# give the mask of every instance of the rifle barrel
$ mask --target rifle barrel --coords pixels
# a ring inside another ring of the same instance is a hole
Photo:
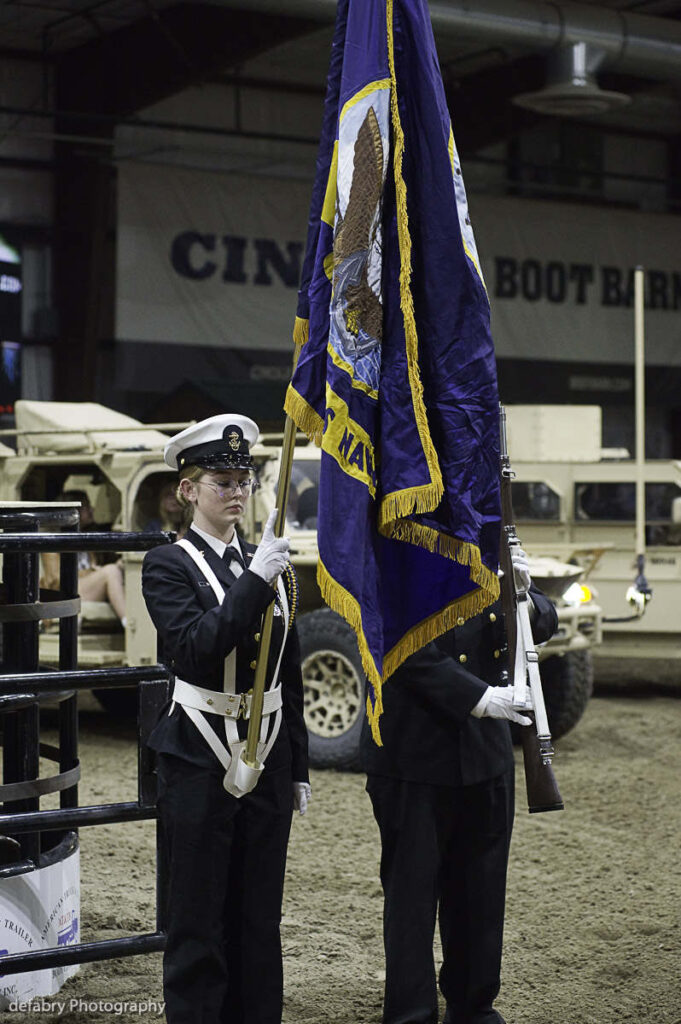
[[[500,404],[500,438],[502,517],[500,563],[503,571],[502,586],[502,603],[505,619],[509,664],[515,666],[516,648],[519,642],[517,622],[517,597],[514,584],[511,546],[520,544],[514,524],[511,489],[513,474],[508,453],[506,425],[506,410]],[[521,728],[526,787],[529,813],[565,809],[551,763],[552,749],[548,725],[541,721],[542,735],[538,735],[537,729],[529,726]],[[536,670],[535,693],[537,682],[541,690],[538,666],[533,665]],[[542,694],[540,706],[544,705]]]

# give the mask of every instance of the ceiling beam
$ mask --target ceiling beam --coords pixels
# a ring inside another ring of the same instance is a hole
[[[276,44],[300,36],[317,27],[315,20],[243,10],[232,10],[201,3],[181,3],[126,27],[59,55],[56,61],[57,108],[125,117],[193,85],[200,84],[216,74],[228,71]]]
[[[681,78],[681,21],[670,17],[662,18],[585,2],[531,0],[442,0],[430,0],[429,9],[436,40],[447,38],[477,39],[479,46],[510,45],[541,53],[583,42],[603,50],[605,65],[635,75],[648,75],[659,80],[677,80]],[[333,21],[337,5],[336,0],[285,0],[288,12],[298,17],[314,18],[320,22]],[[222,6],[269,13],[281,8],[282,0],[221,0]]]

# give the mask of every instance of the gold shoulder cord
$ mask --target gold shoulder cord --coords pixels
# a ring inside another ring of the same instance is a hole
[[[294,568],[289,562],[284,571],[283,575],[289,606],[289,619],[288,626],[289,631],[293,625],[297,611],[299,596],[299,591],[297,577]]]

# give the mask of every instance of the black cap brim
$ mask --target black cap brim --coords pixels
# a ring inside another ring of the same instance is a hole
[[[179,461],[179,468],[182,469],[184,465],[194,465],[207,470],[232,470],[236,469],[249,470],[254,470],[254,462],[252,457],[240,454],[234,455],[214,455],[199,457],[193,459],[184,457],[184,452]]]

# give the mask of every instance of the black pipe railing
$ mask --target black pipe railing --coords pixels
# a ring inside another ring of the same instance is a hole
[[[62,809],[46,810],[16,814],[0,815],[0,828],[6,835],[11,830],[13,835],[25,834],[38,829],[45,831],[61,829],[75,830],[84,826],[143,820],[157,817],[155,808],[141,806],[137,801]]]
[[[79,690],[129,687],[139,682],[152,682],[168,678],[168,670],[159,664],[151,666],[129,667],[108,667],[100,669],[76,669],[72,670],[33,672],[24,674],[19,678],[13,675],[0,674],[0,695],[35,693],[40,694],[52,694],[65,688]],[[0,553],[2,549],[2,541],[0,537]]]
[[[51,949],[19,954],[7,954],[0,957],[0,964],[3,976],[52,968],[161,951],[165,948],[165,932],[155,932],[132,937],[125,937],[75,945],[58,949]]]
[[[146,533],[138,532],[99,531],[95,532],[62,533],[16,534],[1,534],[0,539],[0,551],[6,553],[31,552],[29,553],[100,551],[106,552],[145,551],[150,548],[174,541],[174,534],[165,532]],[[30,526],[24,517],[13,516],[11,522],[17,522],[21,519],[20,525]],[[0,510],[0,525],[3,529],[7,528],[4,510]]]

